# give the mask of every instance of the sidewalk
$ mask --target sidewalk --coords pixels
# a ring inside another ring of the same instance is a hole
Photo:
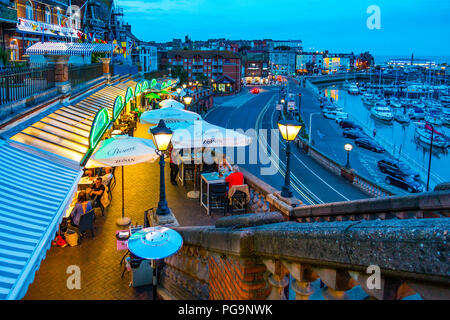
[[[124,278],[120,277],[123,270],[119,263],[125,251],[116,251],[115,231],[121,229],[114,223],[122,213],[121,191],[122,176],[120,168],[116,168],[116,186],[113,192],[113,199],[110,206],[105,211],[104,218],[98,210],[95,225],[95,238],[91,238],[89,231],[80,245],[73,247],[53,247],[47,252],[47,256],[36,273],[34,281],[30,286],[24,299],[32,300],[45,299],[65,299],[69,300],[76,299],[99,300],[108,299],[152,299],[150,286],[135,288],[129,287],[131,276],[130,272],[125,272]],[[158,163],[143,163],[124,168],[125,180],[125,215],[131,219],[133,224],[144,225],[144,211],[157,205],[159,198],[159,177],[160,171]],[[211,225],[224,214],[214,211],[211,216],[207,216],[205,211],[199,206],[198,199],[194,200],[186,198],[186,193],[190,190],[191,186],[187,188],[172,185],[169,180],[169,166],[167,161],[165,168],[167,201],[181,226]],[[79,265],[81,272],[81,290],[69,290],[66,285],[69,275],[65,272],[70,265]],[[149,126],[139,124],[135,136],[148,138],[147,130]]]

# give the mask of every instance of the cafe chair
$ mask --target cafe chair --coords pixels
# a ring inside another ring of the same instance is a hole
[[[101,202],[101,200],[99,200],[97,201],[98,196],[96,196],[92,201],[92,205],[94,209],[96,208],[100,208],[102,213],[102,216],[104,216],[104,211],[105,209]],[[108,190],[105,190],[105,192],[108,192]]]
[[[78,244],[80,244],[82,235],[88,230],[90,230],[93,239],[94,237],[94,223],[93,225],[95,215],[94,213],[94,209],[91,209],[91,210],[85,213],[80,216],[79,226],[78,227],[73,225],[69,223],[68,227],[67,228],[74,231],[78,233]]]
[[[210,211],[214,210],[215,209],[223,209],[225,215],[227,207],[227,204],[228,200],[226,194],[227,188],[227,184],[225,183],[221,183],[219,184],[211,184],[210,187],[210,194],[209,207]]]
[[[248,185],[244,184],[242,185],[233,185],[228,192],[229,202],[229,210],[232,216],[236,213],[243,214],[247,213],[247,207],[250,199],[250,195]]]

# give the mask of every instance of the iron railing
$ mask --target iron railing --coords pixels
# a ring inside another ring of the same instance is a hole
[[[81,84],[102,76],[103,74],[102,63],[96,63],[98,64],[93,64],[81,66],[69,66],[69,80],[71,84],[72,88],[74,88]]]
[[[26,98],[54,87],[55,86],[54,75],[54,67],[46,65],[38,65],[34,65],[25,67],[9,67],[0,69],[0,105],[3,105]]]

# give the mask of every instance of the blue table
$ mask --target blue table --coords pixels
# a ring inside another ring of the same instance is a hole
[[[225,178],[233,172],[225,172],[223,176],[221,177],[220,178],[218,172],[213,172],[211,173],[205,173],[201,175],[200,198],[201,205],[206,209],[208,215],[210,215],[209,203],[210,201],[210,185],[212,184],[225,183]],[[204,203],[203,198],[203,186],[204,182],[206,185],[206,191],[207,197],[206,203]]]

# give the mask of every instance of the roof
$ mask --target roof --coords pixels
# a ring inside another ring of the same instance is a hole
[[[214,81],[217,83],[231,83],[229,84],[236,83],[234,82],[236,81],[227,75],[225,74],[223,75]]]
[[[199,56],[203,58],[212,58],[216,56],[222,57],[223,58],[240,59],[240,56],[233,52],[229,51],[210,50],[206,51],[200,50],[170,50],[172,51],[168,51],[168,58],[171,58],[176,56],[180,56],[183,58],[190,58],[195,56]]]
[[[113,48],[113,44],[103,44],[81,43],[52,42],[39,42],[26,49],[26,54],[33,55],[60,55],[79,56],[83,56],[90,55],[93,53],[108,53],[112,52]]]
[[[39,268],[41,261],[45,258],[46,252],[51,246],[51,242],[54,238],[69,200],[75,191],[81,172],[80,168],[69,166],[55,158],[40,152],[27,150],[18,144],[7,142],[0,143],[0,153],[2,157],[2,178],[0,182],[0,300],[9,299],[21,299],[25,294],[29,285],[34,279],[34,274]]]
[[[106,107],[111,118],[115,98],[119,95],[124,96],[128,86],[132,86],[134,92],[135,83],[131,84],[126,83],[122,87],[108,86],[88,96],[82,100],[72,105],[64,106],[27,127],[9,139],[51,153],[78,163],[82,160],[89,147],[89,135],[91,130],[92,122],[96,114],[101,108]]]

